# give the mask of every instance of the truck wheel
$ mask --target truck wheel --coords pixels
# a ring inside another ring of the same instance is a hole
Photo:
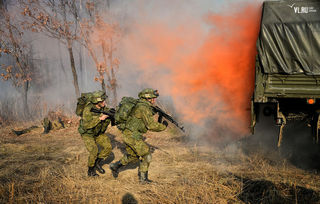
[[[269,117],[273,114],[272,110],[272,106],[269,104],[259,104],[259,109],[258,107],[259,112],[257,114],[257,122],[256,124],[254,136],[257,141],[258,139],[258,144],[263,148],[271,149],[272,150],[276,150],[277,144],[278,131],[279,127],[275,125],[274,117]]]

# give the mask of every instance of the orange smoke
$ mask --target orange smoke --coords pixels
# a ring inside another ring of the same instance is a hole
[[[207,121],[214,121],[225,128],[230,129],[238,133],[244,134],[248,133],[250,100],[254,85],[254,67],[256,51],[255,43],[257,39],[261,10],[258,6],[248,5],[229,15],[208,14],[205,19],[209,30],[204,28],[200,23],[190,20],[186,24],[177,26],[168,26],[161,22],[152,22],[152,24],[138,24],[124,43],[127,59],[144,72],[143,83],[149,83],[150,87],[159,89],[160,94],[172,96],[178,112],[183,116],[184,120],[194,123],[210,125]]]

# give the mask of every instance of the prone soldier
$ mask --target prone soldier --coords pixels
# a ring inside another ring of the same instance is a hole
[[[49,133],[50,130],[56,130],[68,127],[71,125],[71,120],[68,120],[66,116],[65,116],[59,111],[53,112],[55,111],[49,111],[47,117],[44,118],[41,123],[44,129],[43,133],[45,134]]]
[[[56,130],[64,128],[71,126],[71,120],[70,120],[60,111],[49,111],[47,115],[41,122],[41,124],[43,128],[43,134],[47,134],[48,133],[52,130]],[[23,134],[31,132],[34,129],[41,128],[38,126],[33,125],[33,126],[20,130],[16,130],[12,129],[13,133],[14,133],[18,136],[22,135]]]

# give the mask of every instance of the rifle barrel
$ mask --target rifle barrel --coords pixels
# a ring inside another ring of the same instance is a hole
[[[181,130],[184,132],[185,132],[184,127],[178,124],[178,122],[173,119],[172,116],[171,116],[166,113],[160,108],[157,106],[153,106],[155,113],[156,111],[159,115],[161,118],[161,116],[165,118],[170,122],[174,124],[176,126]]]

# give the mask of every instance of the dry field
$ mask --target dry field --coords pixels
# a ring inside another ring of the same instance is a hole
[[[107,163],[104,167],[107,173],[97,178],[87,178],[87,152],[77,131],[76,125],[68,128],[50,132],[46,135],[41,134],[42,129],[38,128],[20,136],[14,135],[10,129],[21,129],[35,124],[23,124],[19,125],[0,126],[0,203],[140,203],[320,203],[320,174],[315,170],[297,168],[285,159],[280,159],[276,151],[262,152],[256,145],[246,141],[241,141],[221,147],[211,147],[199,144],[195,141],[187,141],[185,137],[180,135],[173,129],[160,133],[147,135],[146,141],[154,146],[153,159],[150,168],[149,177],[155,182],[148,185],[139,185],[137,175],[137,167],[133,165],[120,172],[118,179],[113,179]],[[113,142],[113,153],[108,162],[114,159],[118,160],[121,156],[123,148],[118,130],[112,128],[108,133]],[[253,151],[250,147],[254,147]]]

